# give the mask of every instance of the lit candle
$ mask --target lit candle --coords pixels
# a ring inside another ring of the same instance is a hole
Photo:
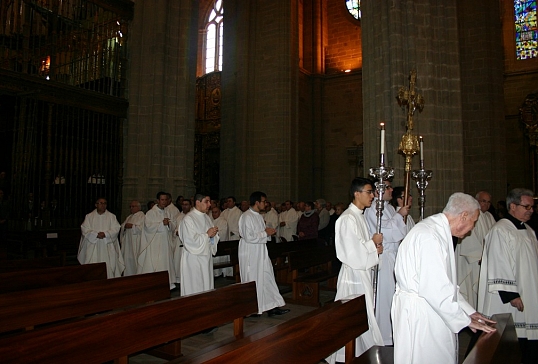
[[[423,137],[421,136],[419,137],[420,149],[420,159],[422,163],[424,160],[424,152],[423,141]]]
[[[384,154],[385,138],[385,127],[384,123],[380,123],[381,133],[381,139],[380,150],[380,154],[382,155]]]

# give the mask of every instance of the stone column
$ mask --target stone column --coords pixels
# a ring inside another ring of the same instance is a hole
[[[368,168],[379,164],[379,122],[385,121],[387,133],[387,163],[395,169],[394,185],[403,184],[405,158],[397,153],[399,141],[405,132],[406,111],[398,106],[396,99],[398,89],[402,86],[408,87],[409,71],[417,69],[417,89],[425,98],[425,107],[422,113],[416,112],[414,118],[414,134],[424,136],[425,168],[433,170],[434,175],[426,192],[426,216],[441,211],[451,194],[464,189],[463,137],[460,56],[458,37],[458,25],[456,0],[439,1],[435,0],[398,0],[363,1],[362,17],[363,53],[364,152],[366,175]],[[413,170],[419,167],[419,159],[416,155],[413,159]],[[418,214],[418,199],[415,198],[413,216]],[[417,189],[413,185],[412,194],[418,196]]]
[[[198,2],[194,0],[181,1],[168,0],[136,0],[134,19],[130,28],[129,51],[131,60],[128,90],[129,114],[125,129],[125,144],[123,203],[122,216],[126,216],[128,202],[133,199],[138,199],[143,203],[155,198],[155,194],[161,190],[171,193],[175,199],[176,195],[192,196],[195,191],[193,175],[194,148],[195,102]]]
[[[266,192],[270,201],[281,201],[297,195],[299,171],[297,153],[297,113],[298,52],[297,39],[297,0],[252,1],[240,0],[226,0],[224,31],[225,52],[223,56],[222,89],[223,104],[222,109],[220,187],[220,196],[234,195],[238,199],[247,199],[252,191],[259,190]]]

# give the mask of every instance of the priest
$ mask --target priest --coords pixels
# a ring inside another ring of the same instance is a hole
[[[532,217],[534,201],[532,190],[517,188],[509,192],[506,201],[508,212],[507,216],[497,222],[486,236],[480,274],[478,309],[486,315],[490,316],[499,313],[511,313],[515,324],[522,355],[522,363],[538,363],[538,242],[534,231],[526,223]]]
[[[131,214],[127,217],[121,226],[121,231],[120,235],[121,243],[121,250],[125,265],[124,276],[136,275],[137,271],[137,260],[140,249],[140,242],[145,216],[145,215],[141,210],[141,203],[135,200],[130,203],[130,210]]]
[[[180,288],[182,296],[214,289],[213,264],[212,256],[216,253],[219,239],[218,231],[218,227],[213,225],[207,213],[210,207],[210,197],[200,194],[196,194],[194,198],[195,205],[193,210],[184,217],[179,228],[179,236],[183,244],[183,249],[180,266],[181,272],[180,276],[181,280]]]
[[[159,271],[167,271],[169,275],[169,282],[171,290],[175,288],[176,278],[175,265],[174,267],[173,258],[175,243],[170,232],[176,230],[175,221],[166,207],[168,204],[168,196],[166,192],[159,192],[157,195],[157,204],[146,214],[143,231],[141,238],[140,252],[138,259],[137,274],[148,273]]]
[[[383,234],[370,234],[364,214],[364,210],[371,206],[374,196],[374,191],[370,180],[358,177],[351,182],[350,193],[352,200],[349,206],[336,221],[335,234],[335,244],[337,257],[342,263],[338,278],[335,300],[340,300],[352,295],[365,295],[369,330],[356,339],[356,356],[360,355],[375,345],[384,346],[384,342],[375,317],[373,303],[372,268],[379,263],[378,255],[383,253]],[[345,348],[341,349],[326,359],[330,363],[345,362]]]
[[[86,215],[85,219],[81,227],[82,234],[79,247],[78,260],[81,264],[86,264],[102,262],[106,263],[108,278],[120,277],[125,267],[118,240],[118,236],[120,229],[120,225],[117,220],[115,215],[111,213],[107,210],[107,201],[103,198],[97,198],[95,205],[95,210]]]
[[[394,331],[394,356],[401,364],[414,363],[436,363],[457,364],[457,333],[468,325],[472,331],[481,330],[487,333],[496,330],[491,326],[494,322],[484,317],[468,304],[459,292],[457,284],[452,236],[461,238],[472,229],[479,215],[479,204],[472,196],[461,193],[454,193],[450,198],[442,213],[436,214],[421,221],[408,233],[400,246],[395,266],[396,288],[391,311]]]

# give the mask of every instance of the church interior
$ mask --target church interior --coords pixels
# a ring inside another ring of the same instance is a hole
[[[0,77],[0,166],[5,199],[9,198],[12,208],[10,230],[52,227],[77,228],[97,197],[104,195],[120,220],[127,215],[129,200],[151,201],[159,190],[189,197],[199,191],[215,198],[233,195],[240,201],[256,189],[266,192],[270,201],[318,199],[349,203],[347,187],[354,176],[367,176],[370,168],[380,166],[380,122],[386,125],[385,165],[394,168],[394,186],[405,183],[406,157],[399,149],[400,140],[408,130],[408,107],[398,100],[400,89],[410,89],[410,72],[416,71],[414,89],[422,98],[422,108],[414,109],[412,135],[423,138],[424,169],[433,171],[425,193],[425,216],[440,211],[451,193],[490,190],[494,201],[503,200],[508,190],[515,187],[536,188],[537,83],[538,75],[536,9],[524,1],[448,1],[418,0],[362,2],[359,13],[345,0],[276,0],[271,2],[230,0],[151,1],[143,0],[13,0],[1,2]],[[407,168],[421,169],[416,149]],[[409,193],[419,195],[413,179]],[[418,202],[411,213],[418,215]]]

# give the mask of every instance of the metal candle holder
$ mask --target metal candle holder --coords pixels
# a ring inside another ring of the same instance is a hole
[[[412,177],[416,182],[417,187],[420,193],[419,200],[420,216],[420,220],[424,219],[425,196],[425,191],[428,185],[428,181],[431,180],[433,174],[432,170],[424,170],[424,162],[425,161],[421,160],[421,170],[412,170]]]
[[[378,194],[378,198],[376,202],[376,216],[377,218],[376,231],[379,235],[381,232],[381,224],[384,207],[384,203],[383,196],[385,192],[386,188],[384,181],[389,179],[394,176],[394,169],[391,167],[385,167],[384,158],[384,154],[381,154],[381,159],[380,164],[378,168],[373,167],[369,169],[369,175],[376,179],[375,186]],[[377,296],[378,274],[378,264],[374,268],[373,287],[374,313],[376,309]]]

